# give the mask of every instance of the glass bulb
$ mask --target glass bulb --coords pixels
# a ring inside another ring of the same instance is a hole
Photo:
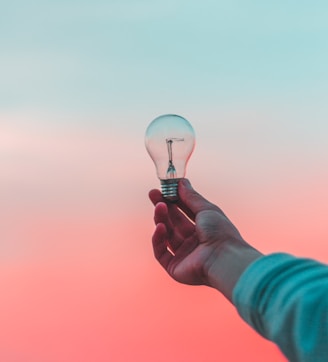
[[[161,182],[162,193],[165,198],[175,202],[178,198],[178,181],[185,176],[187,163],[193,151],[195,144],[195,134],[192,126],[186,119],[180,116],[172,114],[166,114],[158,117],[151,122],[146,131],[145,140],[145,146],[156,167],[157,175]]]

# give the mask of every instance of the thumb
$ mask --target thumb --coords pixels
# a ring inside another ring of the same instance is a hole
[[[189,180],[187,179],[181,179],[179,183],[179,189],[178,189],[180,200],[184,205],[186,205],[189,210],[195,215],[201,211],[208,210],[214,210],[218,211],[219,209],[218,207],[207,200],[204,197],[194,190]]]

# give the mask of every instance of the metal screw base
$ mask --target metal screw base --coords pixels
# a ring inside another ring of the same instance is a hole
[[[178,178],[175,179],[161,180],[161,188],[163,197],[168,200],[172,202],[174,202],[178,200],[179,199],[178,194],[178,184],[180,179]]]

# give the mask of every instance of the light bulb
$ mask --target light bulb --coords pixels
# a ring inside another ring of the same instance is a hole
[[[151,122],[146,130],[145,141],[146,148],[156,167],[157,175],[160,180],[161,184],[162,193],[165,198],[171,201],[176,201],[178,198],[178,181],[185,176],[187,163],[193,151],[195,144],[195,134],[192,126],[186,119],[180,116],[172,114],[167,114],[158,117]]]

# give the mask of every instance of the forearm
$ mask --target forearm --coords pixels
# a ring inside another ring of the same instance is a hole
[[[254,261],[264,255],[245,242],[239,240],[237,241],[227,241],[221,244],[213,253],[212,262],[208,269],[208,284],[222,293],[228,300],[232,302],[232,294],[235,286],[240,277],[248,266]]]
[[[287,254],[278,253],[269,255],[260,259],[254,263],[243,273],[234,289],[233,296],[234,303],[242,318],[264,337],[276,343],[284,353],[290,361],[327,361],[328,349],[328,267],[311,259],[299,259]]]

